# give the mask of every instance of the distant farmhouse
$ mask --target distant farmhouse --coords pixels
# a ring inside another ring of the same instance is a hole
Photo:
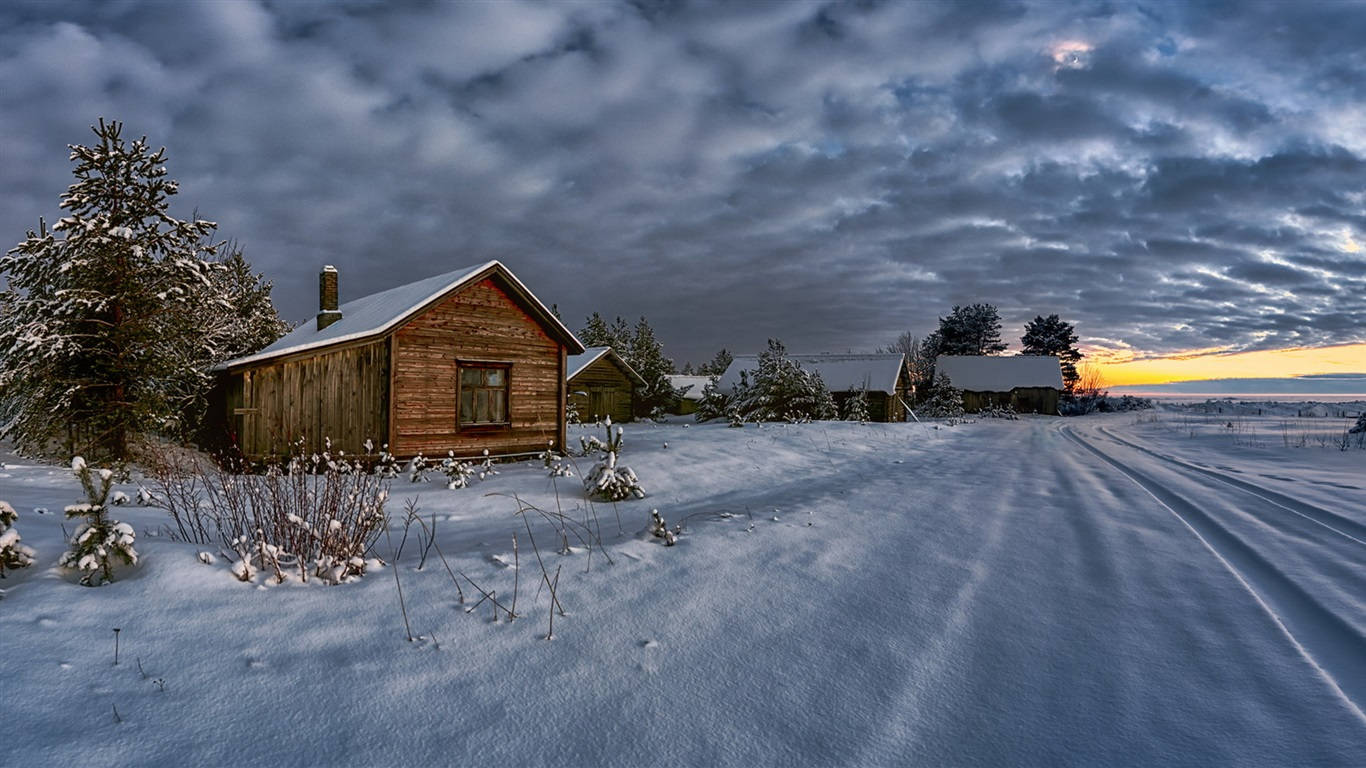
[[[703,398],[703,391],[713,377],[705,375],[671,375],[667,377],[670,385],[676,392],[681,392],[674,402],[671,412],[680,415],[687,415],[695,413],[698,404]]]
[[[461,457],[543,451],[549,440],[565,444],[566,357],[585,351],[575,336],[501,262],[489,261],[360,298],[338,306],[338,272],[327,266],[321,273],[319,314],[259,353],[222,363],[211,406],[229,440],[251,458],[280,454],[302,436],[307,451],[319,451],[327,438],[335,451],[362,452],[367,439],[399,456],[456,454]]]
[[[644,379],[621,358],[610,346],[588,347],[582,354],[570,356],[567,360],[567,384],[569,401],[575,408],[580,419],[586,422],[598,420],[608,416],[615,422],[624,422],[633,419],[634,392],[636,387],[645,385]]]
[[[804,370],[819,372],[826,386],[830,390],[838,408],[843,414],[846,400],[863,390],[867,390],[869,419],[873,421],[890,422],[906,420],[907,404],[912,398],[912,388],[901,353],[874,353],[870,354],[820,354],[788,355],[789,359],[800,363]],[[718,383],[718,388],[725,392],[733,392],[740,379],[740,371],[746,371],[751,378],[758,365],[758,355],[735,356]]]
[[[1009,406],[1020,413],[1058,414],[1058,402],[1063,386],[1059,358],[1051,356],[939,356],[935,362],[936,377],[941,374],[947,375],[952,386],[963,391],[964,409],[969,412],[976,412],[990,406]]]

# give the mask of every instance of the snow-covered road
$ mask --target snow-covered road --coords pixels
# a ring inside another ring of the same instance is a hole
[[[1095,419],[992,421],[936,429],[923,425],[629,426],[625,458],[642,477],[651,499],[621,504],[625,533],[617,537],[614,513],[599,509],[614,563],[557,554],[569,616],[556,620],[556,640],[545,642],[546,596],[534,600],[523,572],[524,618],[510,624],[462,612],[443,571],[400,564],[415,629],[440,643],[406,643],[387,571],[345,587],[251,587],[194,561],[194,546],[140,538],[146,563],[135,577],[95,591],[73,586],[48,569],[13,580],[0,609],[0,676],[11,695],[0,696],[0,763],[343,765],[347,764],[774,765],[1360,765],[1366,738],[1366,485],[1321,467],[1362,467],[1366,455],[1305,449],[1276,466],[1209,442],[1192,457],[1189,442],[1126,415]],[[555,504],[543,471],[512,466],[472,491],[421,490],[422,509],[443,516],[441,545],[458,567],[505,595],[513,577],[497,560],[516,525],[505,499],[479,493],[515,491],[543,507]],[[43,468],[12,466],[0,479],[0,494],[21,509],[20,527],[50,567],[60,546],[55,520],[28,509],[69,503],[74,483]],[[105,658],[111,626],[121,626],[127,647],[167,681],[165,692]],[[650,506],[689,525],[677,548],[664,548],[643,533]],[[141,530],[159,521],[155,510],[126,510]],[[123,723],[104,714],[117,702]]]

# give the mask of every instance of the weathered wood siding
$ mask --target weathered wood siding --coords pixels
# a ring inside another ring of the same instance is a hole
[[[567,383],[569,400],[575,405],[581,422],[591,422],[610,415],[614,422],[626,422],[633,418],[633,381],[605,355],[588,366]]]
[[[978,412],[990,406],[1011,407],[1018,413],[1036,413],[1050,415],[1058,415],[1059,390],[1045,387],[1043,388],[1016,388],[1009,392],[977,392],[963,391],[964,410],[968,412]]]
[[[554,340],[491,278],[465,288],[406,322],[393,336],[393,428],[390,439],[392,453],[406,457],[420,452],[433,457],[453,450],[457,456],[476,456],[486,449],[493,455],[544,450],[549,440],[562,441],[564,381],[562,344]],[[508,425],[458,428],[457,360],[509,363]]]
[[[387,342],[380,341],[281,360],[226,375],[225,417],[229,431],[242,453],[254,459],[289,453],[292,443],[303,437],[307,452],[322,451],[326,439],[331,438],[333,450],[361,453],[366,439],[373,440],[377,447],[388,439],[387,393],[389,378],[389,358]]]

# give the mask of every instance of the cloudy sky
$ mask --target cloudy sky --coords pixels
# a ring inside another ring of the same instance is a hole
[[[1366,343],[1366,5],[1276,2],[1225,8],[1183,3],[685,3],[75,2],[12,0],[0,8],[0,236],[16,244],[41,216],[56,218],[58,194],[72,181],[65,144],[86,141],[97,117],[115,118],[167,150],[182,215],[197,207],[275,283],[276,304],[292,320],[316,311],[316,271],[326,262],[341,269],[343,300],[487,259],[500,258],[577,329],[588,312],[649,317],[673,358],[699,362],[722,346],[746,353],[776,335],[795,351],[870,349],[906,330],[924,334],[955,304],[986,300],[1000,307],[1011,342],[1034,314],[1062,314],[1097,354],[1145,357]]]

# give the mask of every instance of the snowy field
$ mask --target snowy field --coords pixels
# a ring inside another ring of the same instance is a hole
[[[397,522],[407,497],[437,519],[437,542],[450,565],[505,601],[517,590],[519,619],[498,619],[467,582],[464,602],[434,553],[420,571],[411,540],[396,567],[417,641],[407,641],[392,566],[342,586],[233,580],[225,558],[202,565],[196,546],[149,535],[168,521],[159,509],[122,507],[113,515],[136,526],[142,562],[108,587],[82,588],[54,566],[63,546],[60,509],[81,497],[70,471],[5,454],[0,495],[20,512],[17,528],[40,562],[0,582],[0,765],[1038,765],[1360,766],[1366,742],[1366,451],[1281,436],[1341,432],[1344,419],[1166,411],[1069,419],[1033,418],[956,425],[628,425],[622,461],[638,472],[649,498],[594,507],[606,549],[556,554],[556,535],[543,519],[532,530],[565,609],[548,641],[549,600],[523,524],[509,493],[546,508],[587,516],[576,477],[551,481],[538,463],[512,465],[464,490],[394,481],[389,509]],[[648,535],[649,509],[686,528],[673,548]],[[513,533],[520,535],[520,576],[511,566]]]

